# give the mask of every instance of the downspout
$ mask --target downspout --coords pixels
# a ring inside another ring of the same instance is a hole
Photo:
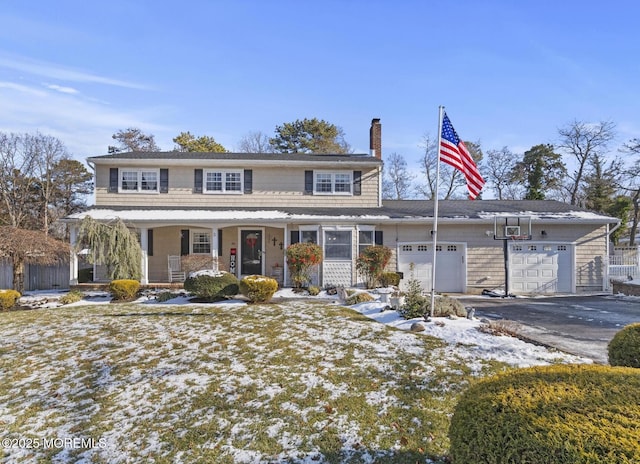
[[[607,224],[607,228],[606,241],[607,239],[606,248],[606,259],[604,276],[603,289],[609,292],[610,288],[609,268],[610,264],[610,252],[611,236],[621,225],[621,221],[618,221],[612,229],[610,229],[610,224]]]

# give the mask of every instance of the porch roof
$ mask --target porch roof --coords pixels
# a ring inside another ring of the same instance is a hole
[[[207,208],[183,208],[119,207],[115,206],[103,207],[94,207],[87,211],[71,215],[64,219],[65,222],[75,222],[88,215],[97,220],[112,220],[119,217],[126,222],[182,223],[187,222],[220,222],[237,223],[243,221],[272,223],[313,222],[331,221],[338,222],[422,222],[433,219],[434,202],[425,200],[383,200],[383,207],[364,208],[305,207]],[[440,200],[439,205],[439,221],[448,222],[490,222],[497,216],[511,216],[530,217],[537,222],[574,222],[610,224],[620,222],[617,218],[602,215],[580,208],[556,201],[468,200]]]

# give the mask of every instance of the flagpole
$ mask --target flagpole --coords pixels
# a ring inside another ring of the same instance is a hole
[[[430,305],[430,311],[429,316],[431,319],[434,315],[435,299],[436,267],[436,260],[437,254],[436,249],[437,243],[438,221],[438,198],[440,169],[440,151],[442,132],[442,125],[444,109],[444,106],[439,105],[438,132],[436,150],[437,154],[436,173],[434,194],[434,213],[432,235],[432,265]]]

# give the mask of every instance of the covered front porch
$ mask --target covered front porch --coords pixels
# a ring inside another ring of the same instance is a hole
[[[287,282],[285,252],[287,245],[287,225],[277,226],[229,225],[207,226],[203,224],[175,225],[158,225],[150,224],[146,227],[136,227],[142,249],[141,276],[141,285],[156,284],[174,284],[182,282],[192,271],[208,269],[230,272],[240,278],[247,275],[257,274],[270,276],[277,280],[281,287]],[[70,269],[70,285],[78,285],[79,267],[78,254],[73,254]],[[92,282],[105,282],[109,280],[107,271],[103,266],[93,265]],[[72,245],[75,245],[76,233],[72,228]]]

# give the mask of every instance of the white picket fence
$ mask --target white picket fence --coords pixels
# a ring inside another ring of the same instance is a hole
[[[69,263],[64,263],[57,266],[47,266],[25,265],[25,274],[24,285],[26,291],[68,289],[69,287]],[[13,266],[8,260],[0,260],[0,289],[13,289]]]
[[[635,279],[640,277],[640,248],[615,248],[613,254],[610,255],[609,260],[609,278],[617,280],[626,280]]]

